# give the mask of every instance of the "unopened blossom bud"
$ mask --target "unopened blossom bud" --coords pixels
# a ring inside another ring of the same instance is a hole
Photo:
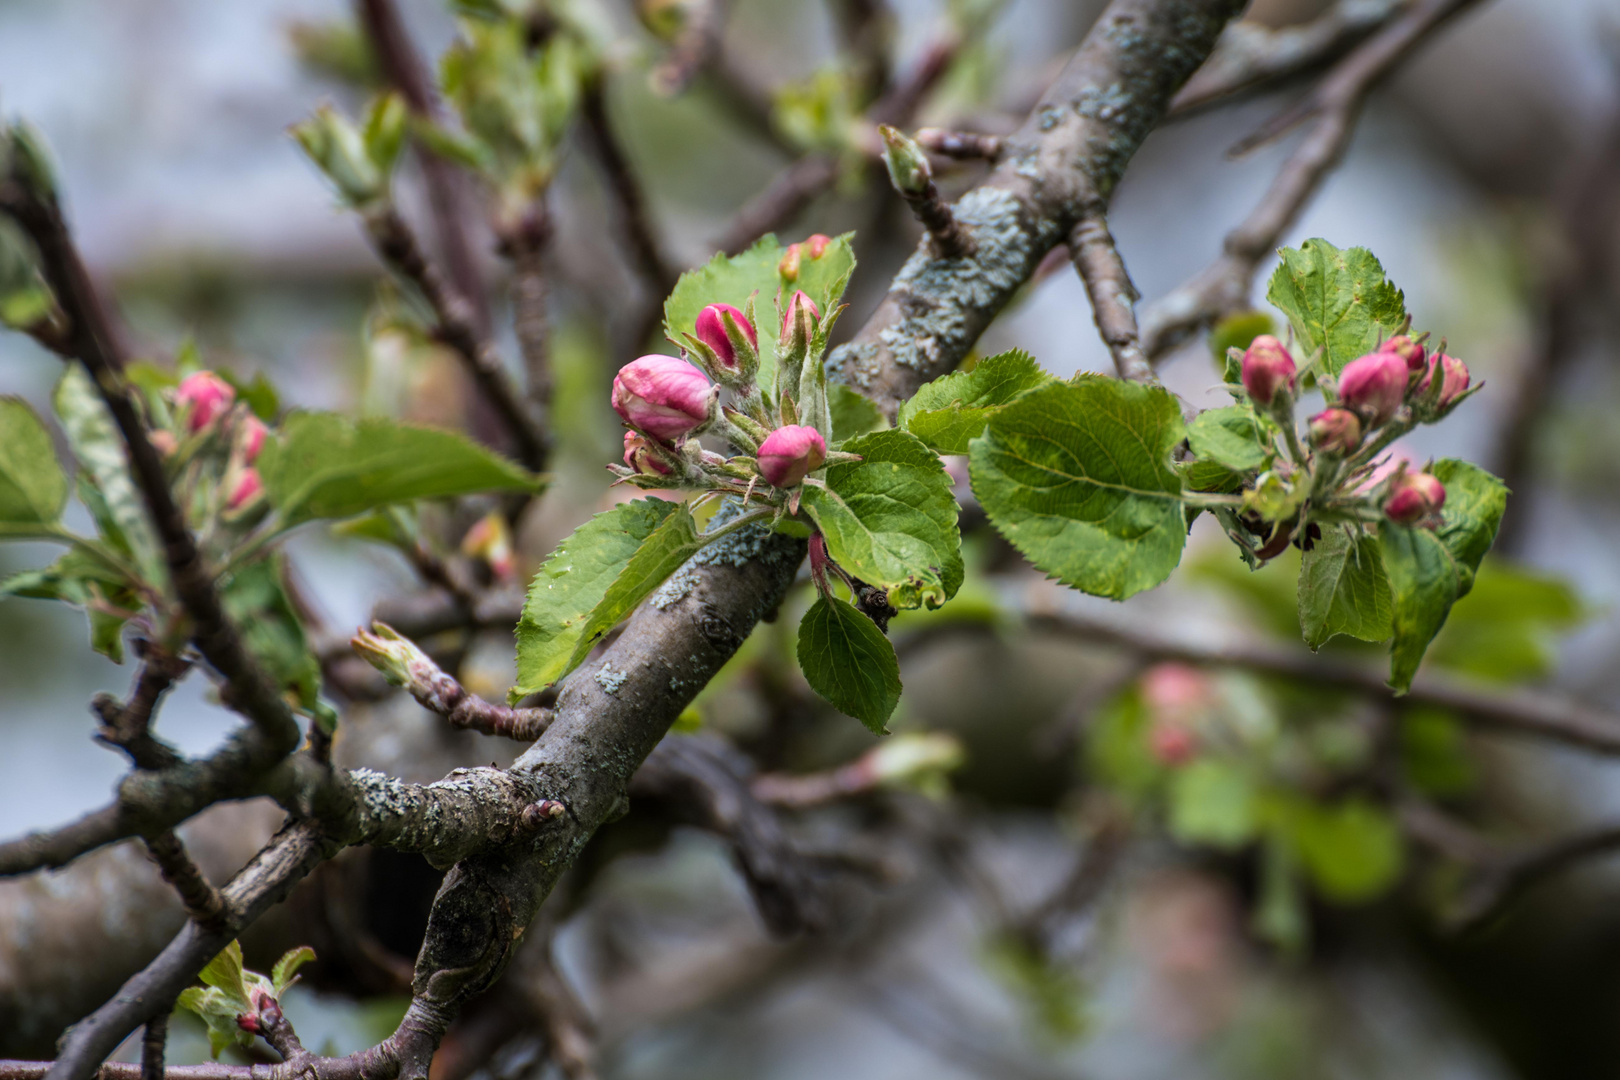
[[[672,467],[651,445],[646,439],[635,433],[627,431],[624,437],[624,451],[623,458],[625,465],[639,473],[647,475],[669,475],[672,471]]]
[[[237,437],[243,460],[247,464],[254,464],[262,449],[269,430],[264,423],[254,416],[249,415],[243,419],[238,429]]]
[[[786,250],[778,265],[779,276],[785,281],[790,283],[798,281],[803,253],[801,244],[796,243],[789,246]]]
[[[1335,407],[1324,410],[1309,419],[1310,440],[1313,446],[1327,454],[1348,455],[1360,446],[1362,439],[1362,429],[1360,421],[1356,415],[1347,409]]]
[[[813,234],[804,241],[804,255],[812,260],[819,259],[823,254],[827,246],[832,240],[826,234]]]
[[[801,290],[797,290],[791,298],[784,314],[782,330],[784,338],[791,337],[795,326],[801,316],[801,312],[808,312],[811,328],[819,322],[820,316],[819,308],[809,296]]]
[[[1293,360],[1281,342],[1273,335],[1258,335],[1251,343],[1243,356],[1241,378],[1244,388],[1256,405],[1269,406],[1280,389],[1292,389],[1296,368]]]
[[[799,425],[789,425],[773,431],[761,445],[756,458],[760,472],[769,484],[779,488],[789,488],[800,484],[808,474],[821,466],[826,461],[826,444],[821,434],[815,428]]]
[[[263,494],[262,479],[255,468],[245,468],[239,475],[231,489],[227,502],[227,510],[232,512],[239,511]]]
[[[1424,366],[1426,351],[1423,345],[1408,335],[1402,334],[1391,338],[1383,343],[1379,351],[1393,353],[1402,357],[1410,373],[1421,370]]]
[[[1442,353],[1429,358],[1428,369],[1418,386],[1419,397],[1425,397],[1430,389],[1436,365],[1442,369],[1442,383],[1436,407],[1444,408],[1450,404],[1470,386],[1470,374],[1465,362]]]
[[[1152,755],[1160,764],[1172,768],[1185,764],[1195,756],[1199,748],[1198,735],[1186,724],[1171,720],[1161,720],[1153,724],[1149,733],[1149,744]]]
[[[1397,524],[1408,525],[1416,524],[1439,512],[1444,505],[1446,493],[1442,483],[1429,473],[1409,473],[1402,475],[1384,506],[1385,514]]]
[[[613,407],[626,422],[658,439],[670,441],[691,433],[708,421],[714,390],[707,378],[692,365],[678,358],[655,354],[641,357],[620,369],[613,382],[611,400]]]
[[[706,306],[695,319],[695,336],[712,350],[726,368],[734,370],[739,366],[735,348],[726,327],[724,316],[729,314],[751,344],[757,348],[757,335],[754,327],[741,310],[731,305],[717,303]]]
[[[1393,417],[1404,398],[1409,379],[1409,372],[1405,360],[1394,352],[1377,352],[1362,357],[1346,365],[1339,378],[1338,392],[1341,405],[1357,413],[1369,428],[1380,427]]]
[[[199,371],[187,376],[179,385],[175,395],[176,405],[185,416],[188,431],[194,434],[205,428],[228,410],[235,399],[235,392],[229,383],[211,371]]]
[[[508,579],[516,572],[516,558],[507,521],[501,513],[492,511],[473,525],[463,537],[460,546],[462,553],[471,557],[481,559],[488,565],[495,578],[502,580]]]

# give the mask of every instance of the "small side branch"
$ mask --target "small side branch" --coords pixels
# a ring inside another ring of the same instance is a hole
[[[1110,351],[1119,377],[1134,382],[1151,383],[1156,381],[1147,357],[1139,343],[1134,304],[1139,297],[1108,228],[1104,208],[1099,203],[1084,212],[1067,238],[1071,258],[1086,288],[1099,332]]]
[[[177,835],[172,831],[166,831],[145,842],[148,852],[158,866],[163,877],[176,891],[189,917],[205,931],[222,932],[227,926],[227,914],[223,898],[189,856]]]
[[[366,230],[381,259],[415,287],[434,314],[433,333],[456,353],[482,393],[493,405],[514,441],[519,459],[533,471],[544,469],[549,445],[545,433],[516,390],[493,343],[480,329],[474,308],[463,294],[447,282],[425,256],[412,230],[392,206],[365,216]]]
[[[958,160],[981,160],[991,162],[998,160],[1003,151],[1003,140],[999,136],[935,128],[922,128],[915,133],[914,138],[923,148],[931,153]]]
[[[101,727],[94,736],[97,741],[125,752],[135,767],[144,770],[159,770],[179,764],[182,759],[178,751],[152,734],[150,728],[159,701],[171,686],[189,670],[191,662],[171,655],[151,642],[138,641],[135,646],[143,655],[143,663],[138,671],[128,700],[120,704],[111,694],[98,694],[92,700],[92,709],[101,720]]]
[[[971,256],[974,250],[972,238],[964,229],[934,183],[927,155],[919,144],[890,125],[880,125],[878,130],[885,143],[885,164],[894,187],[930,235],[934,256],[947,259],[962,259]]]
[[[1197,275],[1149,306],[1143,314],[1141,340],[1144,353],[1155,361],[1195,333],[1248,305],[1253,279],[1262,260],[1270,256],[1286,232],[1344,154],[1368,95],[1377,83],[1433,31],[1477,0],[1419,0],[1343,59],[1301,104],[1278,115],[1240,148],[1245,149],[1279,135],[1298,123],[1315,116],[1314,125],[1285,163],[1255,210],[1225,238],[1223,254]]]
[[[554,719],[554,711],[546,708],[518,708],[492,703],[469,691],[410,641],[385,624],[376,621],[371,631],[358,631],[351,641],[352,648],[394,684],[405,687],[422,706],[443,717],[456,727],[526,742],[537,740]]]

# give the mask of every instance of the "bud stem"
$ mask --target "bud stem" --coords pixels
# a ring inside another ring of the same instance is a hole
[[[894,187],[929,234],[935,253],[943,259],[966,258],[974,252],[974,244],[935,185],[925,151],[916,142],[892,127],[883,124],[879,129],[885,143],[885,161]]]

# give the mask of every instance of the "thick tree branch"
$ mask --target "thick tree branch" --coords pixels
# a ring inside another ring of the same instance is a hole
[[[1023,126],[1005,140],[1003,159],[984,184],[965,195],[954,209],[976,244],[976,258],[960,263],[935,259],[925,243],[906,264],[879,309],[852,342],[835,351],[831,363],[841,379],[872,397],[889,417],[923,383],[956,367],[983,331],[1056,244],[1064,242],[1086,212],[1105,206],[1136,149],[1164,114],[1172,95],[1208,54],[1223,27],[1242,5],[1236,0],[1115,0],[1104,12],[1076,54]]]
[[[1182,341],[1226,315],[1247,308],[1254,277],[1261,262],[1271,256],[1286,232],[1345,152],[1371,89],[1434,30],[1478,0],[1419,0],[1341,61],[1303,102],[1276,117],[1263,128],[1260,137],[1269,138],[1314,115],[1313,125],[1283,166],[1255,210],[1225,238],[1222,255],[1193,278],[1147,307],[1142,316],[1141,344],[1147,356],[1156,361]]]

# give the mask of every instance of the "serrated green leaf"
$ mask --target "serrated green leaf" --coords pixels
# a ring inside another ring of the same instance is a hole
[[[828,391],[832,430],[831,444],[835,446],[841,443],[885,426],[882,414],[871,400],[843,384],[830,384]]]
[[[310,649],[304,629],[283,585],[283,555],[279,552],[237,567],[218,582],[223,606],[242,636],[243,641],[278,687],[290,691],[298,702],[298,710],[309,716],[318,714],[321,679],[320,664]]]
[[[566,674],[590,616],[641,546],[678,507],[675,503],[657,499],[642,499],[621,504],[592,518],[563,542],[539,571],[531,584],[517,630],[517,683],[509,695],[514,701],[545,688]]]
[[[247,1011],[250,1007],[244,982],[243,954],[239,942],[234,939],[206,965],[199,974],[199,978],[205,985],[219,989],[237,1008],[238,1013]]]
[[[68,495],[67,480],[58,461],[47,429],[31,407],[18,397],[0,397],[0,524],[51,525],[59,520]]]
[[[1071,586],[1096,595],[1123,599],[1161,583],[1178,564],[1186,537],[1179,476],[1171,464],[1171,452],[1185,432],[1175,399],[1166,390],[1090,375],[1032,390],[1000,410],[970,447],[973,490],[997,529],[1035,566]]]
[[[144,579],[161,588],[167,580],[167,568],[144,504],[130,473],[126,445],[108,410],[83,370],[75,365],[67,367],[53,394],[53,404],[76,458],[93,483],[102,503],[92,510],[105,510],[105,519],[115,526],[117,538],[108,536],[129,552]]]
[[[279,999],[281,995],[292,982],[298,969],[306,963],[317,959],[313,949],[307,946],[299,946],[284,953],[273,966],[270,979],[274,995]]]
[[[1202,411],[1187,428],[1187,438],[1192,452],[1202,461],[1213,463],[1240,474],[1261,468],[1266,462],[1270,448],[1252,409],[1246,406],[1235,405]]]
[[[664,305],[665,332],[673,342],[682,342],[684,334],[695,334],[695,318],[709,303],[727,303],[745,311],[750,296],[755,300],[755,318],[760,358],[759,384],[768,390],[774,387],[778,322],[777,300],[801,289],[812,298],[825,318],[837,304],[855,265],[850,233],[830,240],[818,259],[801,256],[798,280],[785,286],[777,270],[785,251],[773,234],[767,234],[737,256],[716,255],[703,267],[683,273]]]
[[[205,1024],[213,1057],[217,1058],[224,1049],[232,1044],[251,1045],[253,1036],[241,1030],[236,1018],[244,1011],[233,996],[217,988],[189,987],[181,992],[176,1001],[177,1006],[195,1013]]]
[[[916,435],[937,453],[966,454],[971,440],[981,434],[990,417],[1019,394],[1054,381],[1029,354],[1021,350],[1012,350],[981,360],[972,370],[951,373],[925,384],[899,411],[898,426]]]
[[[890,603],[900,609],[940,606],[956,593],[964,578],[957,505],[940,458],[908,432],[889,430],[864,435],[845,444],[842,450],[863,456],[860,462],[835,464],[826,470],[826,487],[805,485],[802,506],[826,539],[829,555],[844,569],[865,583],[890,590]]]
[[[887,721],[898,702],[902,690],[897,658],[891,643],[870,618],[837,597],[819,598],[802,619],[798,633],[797,653],[800,666],[810,687],[842,712],[861,721],[873,734],[885,734]]]
[[[1171,774],[1168,790],[1168,823],[1171,834],[1182,843],[1207,845],[1229,850],[1244,846],[1256,837],[1260,823],[1258,794],[1253,777],[1240,762],[1204,756]]]
[[[1356,903],[1376,898],[1394,884],[1399,876],[1404,859],[1404,848],[1399,828],[1386,810],[1358,798],[1351,798],[1332,806],[1302,801],[1291,803],[1286,819],[1288,833],[1311,880],[1325,898],[1343,903]]]
[[[82,547],[77,547],[65,553],[47,568],[21,572],[0,583],[0,597],[10,595],[67,602],[84,610],[90,622],[92,648],[117,663],[123,663],[122,628],[140,607],[140,600],[121,571]]]
[[[1450,458],[1435,463],[1430,470],[1447,488],[1439,529],[1407,528],[1386,521],[1379,530],[1393,603],[1390,686],[1403,693],[1408,689],[1430,643],[1444,624],[1453,604],[1470,591],[1477,568],[1494,539],[1505,506],[1507,490],[1499,480],[1475,466]]]
[[[337,414],[302,412],[290,414],[275,437],[267,440],[257,465],[270,499],[287,526],[316,518],[348,518],[389,503],[494,491],[536,491],[544,481],[454,432],[378,418],[363,419],[355,423]]]
[[[582,626],[580,636],[567,662],[565,673],[581,664],[600,638],[620,622],[702,547],[704,541],[697,529],[697,524],[685,504],[675,504],[676,508],[648,535],[604,593]]]
[[[1269,282],[1267,299],[1287,315],[1295,331],[1299,353],[1307,357],[1323,349],[1322,368],[1336,376],[1349,362],[1375,350],[1381,342],[1399,331],[1405,320],[1404,296],[1386,277],[1380,262],[1366,248],[1354,247],[1342,251],[1319,237],[1305,241],[1299,249],[1282,249],[1280,264]]]
[[[1366,641],[1383,641],[1392,634],[1390,587],[1384,570],[1380,544],[1374,536],[1362,534],[1353,539],[1337,526],[1329,528],[1302,560],[1298,582],[1299,621],[1305,642],[1315,651],[1338,633]]]

